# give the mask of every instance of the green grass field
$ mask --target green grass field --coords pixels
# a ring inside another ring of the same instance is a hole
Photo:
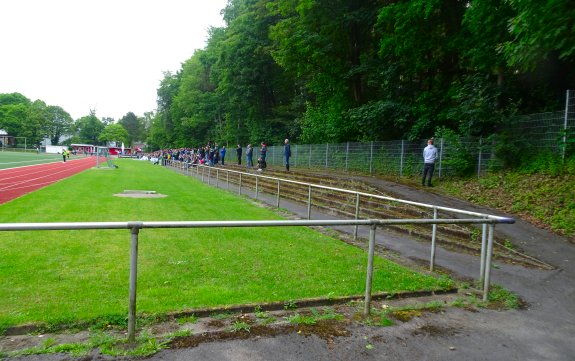
[[[283,228],[175,229],[143,229],[140,234],[138,281],[138,312],[156,313],[243,303],[283,301],[312,297],[362,294],[365,286],[366,252],[306,228],[290,227]],[[0,328],[20,324],[42,322],[52,323],[89,320],[102,317],[127,314],[130,234],[128,230],[0,232]],[[24,222],[211,220],[252,220],[279,219],[277,215],[247,199],[211,187],[148,162],[122,159],[116,161],[118,169],[92,169],[0,206],[0,220],[5,223]],[[382,259],[376,258],[373,291],[431,290],[448,286],[450,281],[420,274]],[[165,198],[145,199],[120,198],[113,195],[127,189],[154,190],[169,196]]]
[[[58,161],[62,161],[62,156],[59,154],[51,154],[31,152],[22,152],[4,151],[0,151],[0,169],[12,168],[32,165],[39,164],[48,163]]]

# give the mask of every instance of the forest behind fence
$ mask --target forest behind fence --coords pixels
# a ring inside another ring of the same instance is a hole
[[[492,136],[485,138],[444,137],[435,139],[435,145],[439,151],[439,158],[436,162],[436,176],[441,177],[469,175],[475,174],[479,176],[511,166],[516,165],[527,158],[532,159],[539,155],[547,155],[555,159],[563,159],[575,153],[575,91],[567,91],[565,110],[513,117],[507,126],[499,130]],[[393,176],[408,177],[421,174],[423,166],[422,152],[427,142],[427,138],[417,141],[400,140],[362,143],[316,144],[292,144],[290,163],[293,167],[315,169],[319,168]],[[269,146],[267,154],[267,163],[276,166],[283,166],[283,146]],[[261,149],[255,149],[254,156],[259,157]]]

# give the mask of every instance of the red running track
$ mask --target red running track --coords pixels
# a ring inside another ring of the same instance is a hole
[[[44,187],[90,168],[96,166],[96,157],[88,157],[86,158],[76,159],[65,162],[58,162],[0,170],[0,204],[4,203]]]

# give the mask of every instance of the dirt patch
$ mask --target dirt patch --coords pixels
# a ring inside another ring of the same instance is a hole
[[[115,194],[113,195],[117,197],[132,198],[164,198],[168,196],[163,194],[162,194],[155,192],[157,191],[149,190],[125,190],[121,193]]]
[[[268,326],[262,325],[257,325],[251,326],[249,331],[245,330],[235,331],[225,331],[209,332],[191,336],[177,337],[169,343],[169,348],[184,348],[195,347],[203,343],[238,340],[261,337],[274,337],[279,335],[283,335],[295,332],[306,337],[315,335],[324,340],[330,345],[336,337],[348,337],[352,333],[347,329],[345,324],[341,322],[333,320],[327,320],[318,322],[312,325],[295,325],[291,324],[283,325],[272,325]]]
[[[446,327],[427,324],[426,325],[419,327],[412,332],[412,335],[415,336],[438,337],[453,336],[459,333],[458,330],[452,327]]]
[[[224,321],[217,319],[213,319],[215,320],[210,320],[207,324],[207,326],[217,328],[221,328],[226,326],[226,324]]]
[[[396,319],[402,322],[407,322],[416,317],[421,317],[422,313],[422,311],[418,310],[406,310],[402,311],[395,311],[391,312],[391,316]]]

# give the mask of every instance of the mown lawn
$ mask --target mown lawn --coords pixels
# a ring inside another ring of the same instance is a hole
[[[19,167],[53,162],[62,161],[62,156],[58,154],[48,154],[42,153],[38,154],[35,152],[22,152],[4,151],[0,151],[0,169]]]
[[[306,228],[279,228],[179,229],[143,229],[140,234],[138,288],[138,312],[156,313],[243,303],[295,300],[310,297],[361,294],[365,287],[366,253],[361,250]],[[0,232],[0,327],[39,322],[53,323],[85,320],[127,313],[130,232],[126,230]],[[0,222],[148,221],[179,220],[259,220],[280,218],[272,212],[236,195],[212,188],[199,182],[150,163],[126,159],[115,161],[120,167],[116,169],[92,169],[0,206]],[[420,274],[377,257],[375,264],[374,291],[430,290],[448,286],[450,281]],[[169,197],[152,199],[119,198],[113,195],[128,189],[154,190]]]

